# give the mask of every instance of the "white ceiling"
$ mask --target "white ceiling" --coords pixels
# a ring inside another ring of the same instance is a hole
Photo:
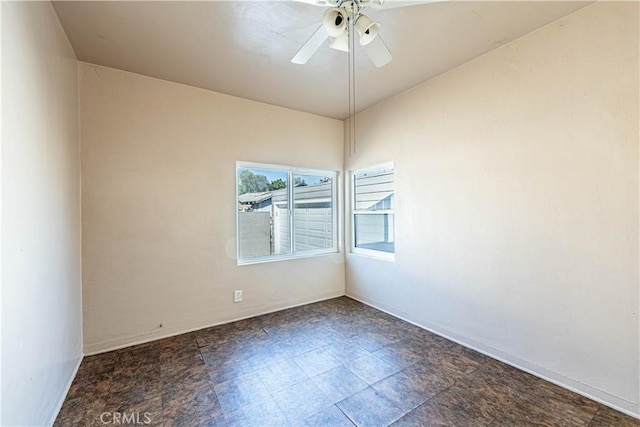
[[[329,49],[327,41],[306,65],[291,64],[290,59],[319,25],[324,8],[293,1],[156,1],[55,1],[54,7],[77,55],[80,60],[329,117],[344,119],[348,114],[348,54]],[[393,61],[383,68],[376,69],[361,48],[356,51],[356,109],[361,110],[412,87],[576,10],[590,3],[577,1],[470,1],[466,2],[442,2],[379,10],[365,9],[368,15],[381,23],[381,34],[394,57]]]

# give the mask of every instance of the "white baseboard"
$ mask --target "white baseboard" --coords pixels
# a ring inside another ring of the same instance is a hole
[[[158,331],[126,337],[122,337],[97,343],[85,345],[84,350],[85,356],[90,356],[136,345],[171,337],[182,334],[237,321],[313,303],[344,296],[344,291],[338,291],[319,295],[290,304],[283,306],[277,305],[254,308],[245,312],[240,312],[238,316],[211,323],[205,322],[187,325],[182,325]]]
[[[397,315],[398,310],[393,307],[371,300],[350,292],[346,292],[346,296],[421,328],[476,351],[540,378],[593,400],[635,418],[640,419],[640,409],[637,404],[590,385],[545,368],[541,367],[509,354],[466,337],[438,327],[434,325],[421,324],[411,320],[405,315]]]
[[[79,368],[84,357],[82,353],[77,360],[72,374],[68,380],[65,389],[64,393],[60,397],[55,410],[52,415],[52,417],[46,425],[51,426],[54,424],[57,417],[61,409],[68,394],[72,384],[77,374]]]

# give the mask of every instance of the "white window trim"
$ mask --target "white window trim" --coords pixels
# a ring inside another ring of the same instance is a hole
[[[294,259],[299,259],[339,253],[338,230],[338,189],[340,185],[339,178],[339,172],[333,171],[280,165],[241,161],[237,161],[235,170],[236,178],[235,199],[234,204],[236,211],[236,260],[238,266],[256,264]],[[238,239],[239,234],[238,205],[239,176],[238,172],[238,168],[270,170],[283,172],[287,172],[288,176],[288,205],[290,246],[288,254],[278,254],[260,257],[241,259],[240,254],[240,247]],[[315,175],[331,177],[333,181],[332,190],[332,241],[333,245],[331,248],[299,251],[295,251],[294,231],[295,219],[293,193],[293,179],[293,175]]]
[[[355,224],[355,215],[382,214],[394,214],[394,219],[393,226],[394,236],[396,236],[395,219],[396,214],[395,209],[372,211],[357,211],[355,208],[355,175],[381,169],[393,169],[394,175],[394,198],[396,193],[395,182],[395,168],[393,162],[387,162],[370,167],[351,170],[350,173],[350,216],[351,246],[350,244],[351,253],[362,256],[386,261],[395,262],[395,241],[394,244],[394,253],[356,247]]]

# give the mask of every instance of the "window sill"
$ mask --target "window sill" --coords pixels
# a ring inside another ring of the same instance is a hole
[[[379,260],[389,262],[395,262],[395,253],[390,253],[378,251],[368,250],[364,249],[354,248],[349,254],[355,255],[361,257]]]
[[[283,261],[301,259],[326,256],[329,255],[335,255],[341,252],[338,250],[333,249],[329,251],[312,252],[295,255],[277,255],[266,257],[255,258],[246,260],[238,260],[237,263],[238,266],[243,266],[256,264],[260,264]]]

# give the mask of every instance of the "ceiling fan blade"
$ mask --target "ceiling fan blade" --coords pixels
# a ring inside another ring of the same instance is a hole
[[[320,47],[329,36],[321,24],[318,28],[299,50],[296,54],[291,60],[292,63],[299,64],[305,64],[313,55]]]
[[[364,48],[367,54],[371,59],[377,68],[381,68],[392,60],[392,56],[389,51],[384,42],[379,34],[371,42],[364,46]]]

